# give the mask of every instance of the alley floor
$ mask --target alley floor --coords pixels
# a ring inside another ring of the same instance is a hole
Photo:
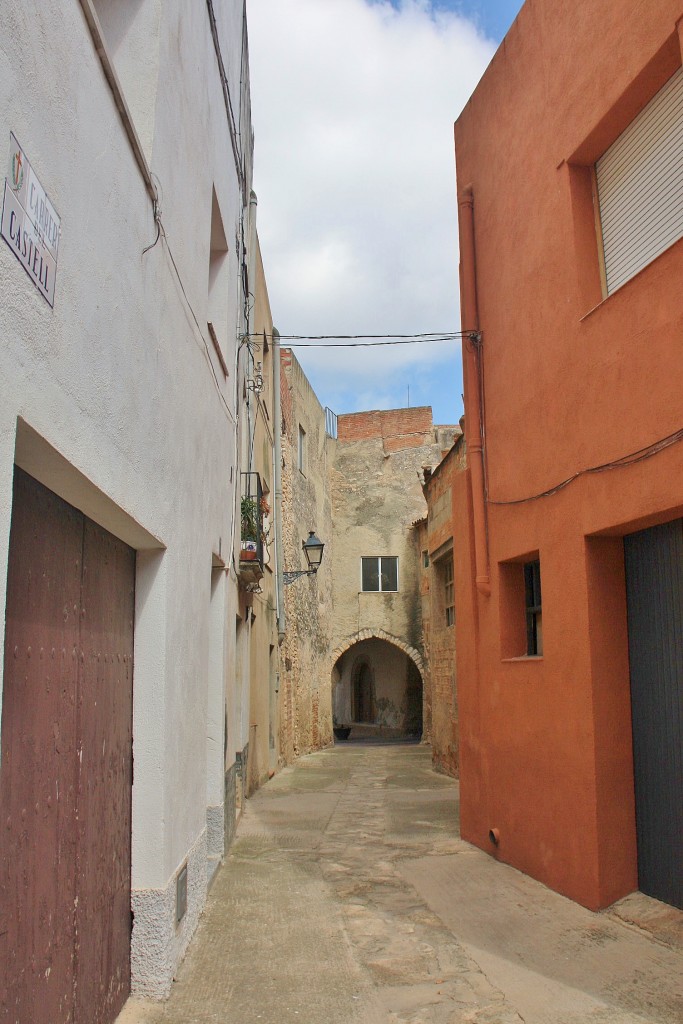
[[[432,771],[429,748],[417,745],[345,745],[305,757],[279,774],[248,801],[231,851],[213,886],[206,910],[167,1004],[128,1002],[118,1024],[419,1024],[579,1024],[680,1024],[683,1020],[683,914],[636,893],[602,915],[590,913],[458,839],[458,784]]]

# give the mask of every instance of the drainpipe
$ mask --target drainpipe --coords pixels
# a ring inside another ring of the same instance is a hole
[[[278,330],[273,328],[272,338],[273,354],[273,400],[274,454],[274,487],[275,495],[274,508],[276,563],[276,597],[278,634],[280,643],[284,639],[286,624],[284,600],[282,533],[282,450],[281,427],[281,390],[280,336]]]
[[[463,332],[473,336],[463,338],[463,353],[465,412],[465,437],[471,473],[475,558],[475,581],[478,591],[483,595],[490,596],[490,579],[488,555],[483,455],[480,365],[478,347],[481,343],[477,297],[473,200],[472,186],[468,185],[458,196],[459,216],[461,306],[461,320]]]
[[[248,283],[248,291],[247,300],[248,312],[246,330],[251,341],[254,333],[255,307],[256,275],[256,257],[257,235],[256,228],[257,206],[257,196],[252,189],[250,193],[248,216],[248,227],[249,231],[248,242],[248,267],[247,271]],[[247,441],[246,462],[248,471],[252,472],[252,433],[255,427],[256,412],[254,416],[254,423],[252,423],[252,402],[251,393],[247,388]],[[247,368],[245,372],[247,377],[254,375],[253,358],[250,362],[249,350],[247,348]]]

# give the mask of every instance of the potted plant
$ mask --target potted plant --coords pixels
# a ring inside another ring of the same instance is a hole
[[[260,522],[260,514],[258,502],[255,498],[244,496],[241,500],[241,550],[240,559],[246,561],[255,560],[257,556],[258,541]]]

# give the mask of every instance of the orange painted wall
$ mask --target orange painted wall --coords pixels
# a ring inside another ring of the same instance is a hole
[[[555,495],[516,504],[497,504],[532,497],[580,471],[632,453],[683,427],[683,241],[679,241],[606,300],[602,298],[591,180],[591,166],[681,64],[682,0],[528,0],[455,126],[458,189],[473,188],[477,294],[483,353],[490,597],[475,589],[471,474],[461,473],[454,483],[455,520],[470,525],[455,537],[457,675],[459,691],[462,835],[588,907],[604,906],[637,887],[629,685],[622,535],[683,514],[683,444],[676,444],[637,465],[580,477]],[[526,659],[519,611],[521,562],[540,556],[543,597],[544,657]],[[500,829],[500,846],[494,851],[487,837],[492,827]],[[466,416],[474,398],[466,392]]]

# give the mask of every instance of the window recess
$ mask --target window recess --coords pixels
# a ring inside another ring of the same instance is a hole
[[[541,656],[543,651],[542,613],[540,568],[540,560],[535,560],[524,565],[526,625],[527,646],[526,651],[528,656]]]
[[[540,562],[538,552],[531,552],[512,561],[499,563],[499,603],[501,659],[513,660],[531,657],[541,658],[543,654],[543,631]]]
[[[438,617],[442,621],[438,624],[447,627],[453,626],[455,622],[454,575],[453,555],[452,551],[434,563],[438,588]]]
[[[212,200],[209,264],[208,271],[208,313],[207,328],[224,376],[228,377],[228,369],[226,359],[229,332],[228,328],[229,316],[229,289],[230,283],[228,253],[228,248],[217,196],[213,188]]]
[[[297,461],[298,470],[305,475],[306,469],[306,432],[300,424],[298,430]]]
[[[683,236],[683,189],[681,185],[681,167],[683,163],[683,69],[679,69],[595,164],[595,168],[607,295],[612,293]]]

